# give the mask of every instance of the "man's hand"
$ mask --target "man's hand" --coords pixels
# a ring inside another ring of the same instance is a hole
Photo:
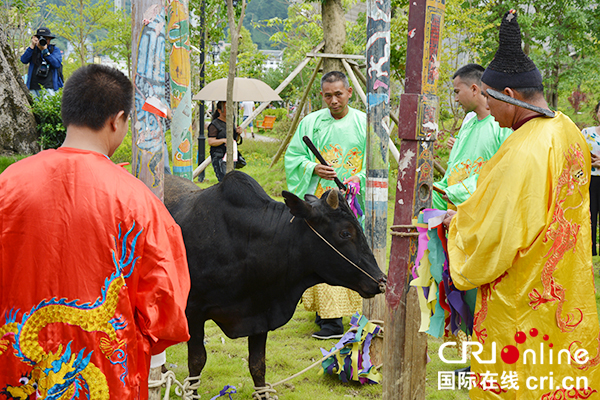
[[[452,219],[456,214],[457,212],[453,210],[447,210],[447,213],[443,221],[443,225],[448,229]]]
[[[596,168],[600,168],[600,156],[592,153],[591,156],[591,166]]]
[[[449,139],[448,137],[447,143],[447,147],[450,149],[452,149],[454,144],[456,140],[454,137],[450,137]]]
[[[30,46],[29,46],[32,50],[39,44],[39,40],[36,36],[32,36],[30,44]]]
[[[333,180],[337,175],[333,167],[327,165],[317,164],[314,169],[314,173],[318,175],[320,178],[328,180]]]
[[[343,182],[345,184],[350,183],[348,182],[360,183],[360,178],[357,176],[355,175],[345,179]]]

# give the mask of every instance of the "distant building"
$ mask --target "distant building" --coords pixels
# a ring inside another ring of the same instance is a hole
[[[268,57],[263,63],[263,69],[265,70],[272,69],[276,69],[280,67],[282,63],[283,54],[283,50],[258,50],[262,53]]]

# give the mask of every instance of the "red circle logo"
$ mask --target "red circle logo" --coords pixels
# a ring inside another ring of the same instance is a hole
[[[524,332],[520,331],[516,333],[514,338],[516,343],[521,344],[525,342],[526,340],[526,335]]]
[[[512,345],[507,345],[502,349],[501,353],[501,357],[503,361],[507,364],[512,364],[516,363],[519,358],[520,354],[518,348]]]

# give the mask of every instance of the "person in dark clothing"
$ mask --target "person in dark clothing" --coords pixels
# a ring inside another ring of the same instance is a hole
[[[591,154],[591,180],[589,188],[590,200],[591,225],[592,243],[592,255],[597,256],[597,236],[598,218],[600,214],[600,126],[591,126],[593,127],[584,128],[582,132],[590,148]],[[595,107],[593,116],[596,121],[600,123],[600,101]]]
[[[29,64],[26,84],[31,93],[36,97],[40,95],[40,91],[43,87],[52,95],[61,88],[64,84],[62,76],[62,54],[61,50],[49,42],[55,37],[48,28],[40,27],[32,38],[29,46],[21,57],[22,64]]]
[[[210,153],[215,174],[220,183],[226,174],[226,162],[223,158],[227,152],[226,145],[227,140],[226,119],[226,103],[223,101],[219,101],[211,123],[208,127],[208,143],[210,147]],[[234,136],[235,141],[241,133],[241,128],[237,127]]]

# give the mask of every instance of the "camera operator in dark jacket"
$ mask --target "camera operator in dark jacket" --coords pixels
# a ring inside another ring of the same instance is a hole
[[[41,88],[46,88],[51,95],[60,88],[63,87],[62,70],[62,57],[60,49],[49,42],[55,37],[48,28],[40,27],[31,39],[30,45],[21,57],[21,62],[29,65],[26,84],[32,94],[37,97]]]

